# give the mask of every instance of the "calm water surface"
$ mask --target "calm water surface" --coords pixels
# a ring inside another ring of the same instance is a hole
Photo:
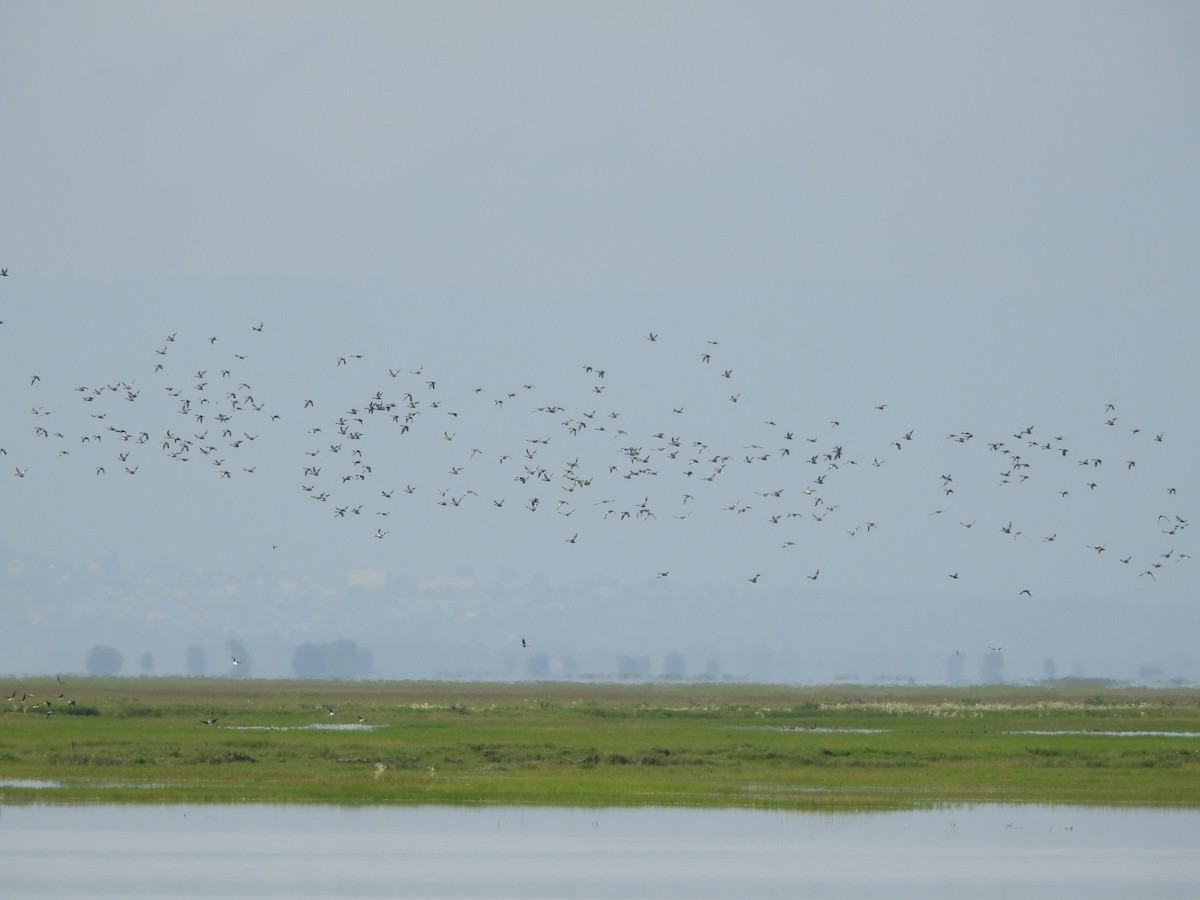
[[[268,806],[37,805],[0,807],[0,896],[16,898],[287,897],[690,898],[1015,898],[1194,898],[1200,895],[1200,811],[1018,806],[975,806],[912,812],[828,814],[739,810]]]

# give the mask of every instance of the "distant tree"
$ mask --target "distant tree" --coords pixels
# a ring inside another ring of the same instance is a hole
[[[185,659],[185,670],[187,675],[195,677],[203,676],[207,673],[206,654],[204,648],[198,645],[193,645],[187,648]]]
[[[671,652],[666,655],[664,662],[664,677],[669,680],[680,680],[684,678],[686,673],[686,661],[684,655],[677,652]]]
[[[630,655],[622,654],[617,657],[618,676],[623,679],[644,678],[650,675],[651,664],[649,656],[635,657]]]
[[[1004,664],[1003,651],[985,650],[981,670],[981,684],[997,684],[1004,682]]]
[[[1056,661],[1052,658],[1047,658],[1044,662],[1043,666],[1044,674],[1045,681],[1054,681],[1057,677],[1057,668]]]
[[[529,675],[536,679],[545,679],[549,676],[550,668],[550,661],[548,656],[542,652],[538,652],[529,659],[527,664]]]
[[[1164,671],[1160,666],[1153,664],[1142,664],[1137,671],[1137,678],[1140,683],[1155,683],[1163,681]]]
[[[154,673],[154,659],[153,654],[147,651],[142,653],[137,660],[143,676],[148,676]]]
[[[293,655],[292,667],[295,674],[298,678],[351,680],[368,676],[373,670],[373,654],[367,649],[358,647],[352,640],[341,640],[318,644],[307,642],[297,647]]]
[[[704,666],[704,677],[710,680],[714,680],[720,677],[721,673],[721,667],[720,660],[714,655],[707,657]]]
[[[966,657],[960,653],[956,652],[947,658],[947,683],[951,685],[957,685],[964,683],[964,670],[966,661]]]
[[[123,666],[123,658],[121,653],[111,646],[101,645],[94,645],[88,652],[85,663],[85,667],[89,674],[101,676],[114,676],[119,674]]]

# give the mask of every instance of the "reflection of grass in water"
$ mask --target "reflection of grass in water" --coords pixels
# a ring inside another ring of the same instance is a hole
[[[1200,740],[1152,735],[1023,734],[1019,731],[1200,731],[1200,691],[1078,688],[794,688],[748,685],[656,685],[259,682],[198,679],[80,679],[69,685],[77,705],[50,717],[10,707],[0,713],[0,757],[6,778],[54,781],[59,788],[0,787],[0,800],[257,801],[365,803],[508,803],[586,805],[672,804],[801,808],[907,807],[943,802],[1015,802],[1200,805]],[[376,728],[336,729],[312,727],[360,723]]]

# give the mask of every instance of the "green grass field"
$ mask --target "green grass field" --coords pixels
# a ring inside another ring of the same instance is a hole
[[[357,804],[685,805],[827,809],[895,808],[980,802],[1200,807],[1200,690],[1101,689],[1094,686],[953,688],[792,687],[761,685],[607,685],[548,683],[309,682],[200,679],[78,679],[66,685],[26,680],[0,711],[0,802],[303,802]],[[1169,732],[1173,735],[1112,736],[1095,732]],[[1077,734],[1020,734],[1034,731],[1093,732]]]

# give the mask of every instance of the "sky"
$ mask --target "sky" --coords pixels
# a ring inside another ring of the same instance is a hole
[[[0,674],[84,672],[91,647],[116,648],[128,673],[291,676],[297,646],[350,640],[370,657],[372,678],[700,677],[791,682],[963,682],[1075,677],[1200,681],[1195,447],[1200,329],[1200,9],[1189,3],[212,3],[185,7],[119,2],[5,6],[0,20],[0,488]]]

